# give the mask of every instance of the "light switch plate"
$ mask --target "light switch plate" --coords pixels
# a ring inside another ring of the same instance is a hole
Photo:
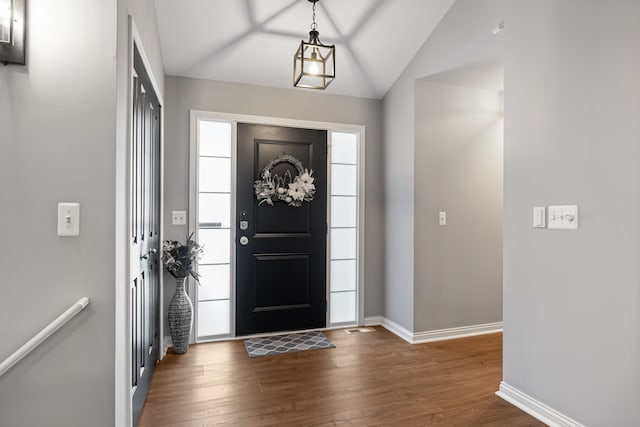
[[[186,211],[172,211],[172,225],[186,225],[187,222],[186,217]]]
[[[533,227],[536,228],[545,228],[546,226],[546,208],[544,207],[534,207],[533,210]]]
[[[439,225],[447,225],[446,212],[439,212]]]
[[[62,202],[58,204],[58,211],[57,230],[58,236],[79,236],[79,203],[74,203]]]
[[[579,222],[578,207],[577,205],[564,205],[560,206],[548,206],[548,221],[550,229],[564,229],[573,230],[578,229]]]

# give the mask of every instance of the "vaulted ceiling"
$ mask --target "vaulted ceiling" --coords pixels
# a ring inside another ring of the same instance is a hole
[[[293,55],[302,38],[307,41],[313,5],[307,0],[155,0],[163,56],[166,74],[172,75],[285,88],[292,88],[293,70]],[[317,22],[321,40],[326,44],[336,44],[336,80],[326,89],[328,93],[374,98],[382,98],[452,5],[455,0],[320,0],[317,7]]]

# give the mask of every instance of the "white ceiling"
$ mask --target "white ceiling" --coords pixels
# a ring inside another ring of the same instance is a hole
[[[181,76],[285,88],[292,88],[293,55],[302,38],[307,41],[313,4],[306,0],[155,0],[165,70],[167,74]],[[325,92],[329,93],[374,98],[382,98],[452,5],[455,0],[319,0],[316,20],[321,41],[326,44],[336,44],[336,78]]]

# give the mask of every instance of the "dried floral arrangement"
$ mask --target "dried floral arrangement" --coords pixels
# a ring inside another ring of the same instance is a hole
[[[195,260],[199,259],[203,253],[203,247],[192,239],[194,232],[186,237],[186,243],[182,243],[176,240],[164,240],[163,245],[162,262],[167,271],[175,278],[185,278],[191,275],[199,284],[199,279],[200,275],[195,271]]]

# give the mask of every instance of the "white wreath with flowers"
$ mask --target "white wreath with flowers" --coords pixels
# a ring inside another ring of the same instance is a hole
[[[302,163],[294,157],[289,155],[282,155],[273,159],[263,168],[260,180],[256,180],[254,184],[255,193],[259,204],[266,203],[274,207],[274,202],[280,201],[284,202],[293,207],[301,207],[304,202],[311,202],[315,193],[315,189],[313,171],[303,168]],[[288,163],[294,166],[298,174],[292,178],[291,172],[287,170],[282,178],[276,174],[272,174],[272,169],[280,163]]]

